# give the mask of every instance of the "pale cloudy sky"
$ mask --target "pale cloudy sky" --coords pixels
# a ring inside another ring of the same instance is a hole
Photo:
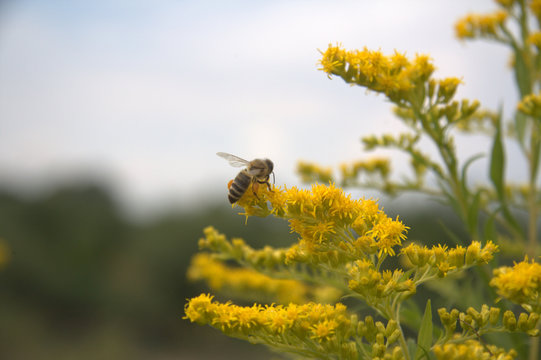
[[[396,123],[384,98],[347,85],[338,79],[330,80],[317,69],[318,51],[339,40],[347,48],[370,47],[390,54],[394,49],[409,54],[430,53],[438,69],[437,76],[460,76],[465,81],[458,96],[477,98],[487,106],[512,104],[516,92],[507,67],[507,50],[497,45],[480,42],[460,43],[453,37],[453,22],[469,11],[483,12],[495,8],[490,0],[439,0],[321,1],[317,0],[249,1],[146,1],[122,0],[114,1],[8,0],[0,3],[0,182],[28,186],[55,181],[64,177],[82,177],[93,174],[111,181],[122,197],[135,207],[154,205],[165,199],[178,204],[190,204],[203,196],[221,196],[227,182],[238,172],[214,154],[218,151],[229,152],[245,158],[268,157],[275,162],[277,184],[299,184],[293,170],[298,159],[315,160],[329,165],[363,156],[359,140],[362,134],[396,131]],[[465,153],[484,150],[477,140],[465,139],[458,150]]]

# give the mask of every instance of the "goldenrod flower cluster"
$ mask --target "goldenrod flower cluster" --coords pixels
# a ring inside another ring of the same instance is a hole
[[[446,333],[440,341],[444,342],[457,337],[456,329],[458,324],[462,330],[461,338],[476,337],[491,332],[499,332],[503,331],[512,332],[522,332],[532,336],[538,336],[540,331],[537,327],[540,317],[539,313],[534,312],[530,313],[520,313],[518,319],[512,311],[506,310],[501,318],[501,309],[496,307],[490,307],[487,305],[483,305],[480,311],[470,306],[465,313],[453,308],[450,312],[443,308],[438,309],[438,314]]]
[[[386,158],[375,157],[367,160],[361,160],[350,163],[343,163],[340,167],[342,178],[342,182],[344,186],[357,183],[358,178],[361,173],[364,173],[368,175],[379,175],[379,181],[387,181],[391,171],[390,159]]]
[[[297,162],[297,172],[301,178],[302,181],[306,183],[313,183],[317,182],[322,183],[328,183],[334,180],[332,173],[332,169],[329,167],[322,167],[314,163],[302,161]]]
[[[440,122],[444,119],[449,123],[457,122],[472,115],[479,106],[478,101],[470,102],[464,99],[461,103],[451,101],[462,81],[455,77],[440,79],[433,79],[432,75],[435,69],[429,57],[425,55],[417,55],[412,61],[404,55],[396,52],[392,55],[386,56],[380,52],[366,49],[360,50],[347,51],[340,46],[329,45],[328,49],[324,52],[320,61],[322,70],[328,74],[341,77],[346,83],[362,86],[376,92],[385,94],[391,101],[399,106],[405,118],[409,119],[412,125],[419,121],[431,122],[433,124],[424,123],[423,126],[430,127],[441,126]]]
[[[531,116],[538,119],[541,119],[541,94],[529,94],[522,99],[518,104],[517,109],[524,114]]]
[[[463,39],[481,37],[495,38],[500,34],[502,26],[503,26],[508,16],[508,12],[504,10],[498,10],[492,13],[480,15],[481,14],[469,14],[458,21],[455,25],[455,33],[458,38]]]
[[[327,358],[352,359],[365,358],[399,360],[404,358],[396,343],[400,333],[395,321],[389,321],[386,326],[381,322],[374,322],[371,316],[367,316],[364,321],[358,320],[357,316],[348,314],[345,306],[339,303],[335,305],[323,305],[315,303],[263,306],[255,304],[250,307],[242,307],[229,303],[220,303],[213,301],[213,296],[203,294],[188,301],[185,307],[185,318],[200,324],[207,324],[220,330],[229,336],[248,339],[253,342],[267,344],[286,352],[299,353],[318,358],[323,355]]]
[[[307,280],[313,283],[320,283],[320,286],[309,286],[301,282],[297,282],[301,288],[305,289],[304,295],[310,299],[322,303],[331,303],[336,301],[347,288],[340,275],[329,273],[325,275],[325,281],[320,281],[312,276],[304,269],[298,267],[296,263],[287,260],[287,254],[292,248],[273,248],[267,245],[262,249],[255,249],[245,243],[243,239],[234,238],[230,241],[215,229],[210,226],[204,229],[205,238],[199,239],[199,248],[215,252],[223,259],[232,260],[261,274],[269,274],[278,281],[283,278],[303,280]],[[210,287],[214,290],[220,290],[220,281],[226,281],[230,284],[236,283],[237,279],[229,279],[235,275],[229,271],[224,274],[217,275],[213,273],[213,268],[217,270],[213,264],[215,260],[198,263],[196,279],[204,279],[203,273],[207,274]],[[264,294],[272,295],[270,289],[277,289],[273,286],[262,285],[259,290]],[[282,300],[276,299],[279,303],[286,303],[293,300],[286,301],[287,294],[283,294]],[[241,288],[237,287],[235,293],[236,297],[242,298]],[[216,284],[211,281],[215,276],[220,280]],[[254,288],[249,295],[254,299]],[[270,277],[265,277],[271,282]],[[294,293],[298,292],[297,288]]]
[[[359,160],[341,164],[339,168],[340,178],[338,181],[342,187],[362,187],[367,188],[382,189],[386,192],[393,193],[396,187],[389,177],[391,170],[391,163],[389,158],[378,157],[374,157],[366,160]],[[299,162],[297,166],[297,171],[300,175],[303,182],[308,183],[320,182],[325,183],[333,182],[335,180],[332,174],[332,169],[329,167],[324,168],[315,163],[303,162]],[[420,175],[424,172],[423,165],[416,167]],[[420,163],[416,162],[415,166]]]
[[[341,76],[347,83],[360,85],[373,91],[386,94],[390,99],[397,102],[404,101],[413,102],[417,100],[413,90],[417,89],[429,79],[435,69],[428,55],[417,55],[413,60],[409,60],[405,55],[397,52],[390,56],[385,56],[380,52],[367,49],[347,51],[339,46],[330,45],[324,53],[320,61],[321,69],[329,75]]]
[[[541,31],[535,31],[530,34],[527,39],[527,43],[534,46],[538,49],[541,49]]]
[[[498,294],[503,297],[523,306],[526,310],[530,311],[541,312],[541,264],[533,261],[529,262],[527,258],[525,260],[515,264],[513,267],[501,267],[494,270],[494,276],[490,283],[490,285],[496,288]]]
[[[218,292],[227,293],[237,297],[248,297],[249,300],[258,300],[262,302],[277,302],[283,304],[292,303],[304,303],[308,301],[310,297],[311,288],[303,283],[295,280],[285,279],[274,279],[259,272],[248,268],[227,266],[222,262],[217,260],[207,253],[200,253],[193,257],[187,275],[188,279],[193,281],[200,280],[205,280],[210,288]]]
[[[449,248],[444,245],[437,245],[430,248],[418,245],[413,243],[402,249],[401,253],[405,255],[410,266],[414,267],[416,271],[416,281],[424,281],[434,278],[434,276],[445,277],[449,273],[458,271],[474,265],[480,265],[485,264],[492,260],[493,256],[498,250],[498,246],[491,241],[487,242],[484,247],[477,241],[473,241],[467,248],[460,246]]]
[[[204,238],[199,239],[199,245],[200,249],[207,249],[222,255],[228,259],[233,259],[240,263],[262,271],[274,270],[284,264],[288,249],[273,248],[267,245],[263,249],[257,250],[246,244],[244,240],[240,238],[234,238],[229,242],[224,234],[219,233],[214,227],[210,226],[204,229]]]
[[[400,245],[405,238],[407,228],[399,219],[392,220],[380,209],[375,201],[370,199],[354,200],[341,189],[332,184],[328,185],[314,184],[310,190],[299,189],[295,187],[289,189],[274,188],[271,192],[263,188],[256,198],[249,190],[237,203],[244,208],[246,216],[252,215],[265,216],[271,214],[288,220],[292,231],[300,236],[299,243],[288,251],[287,256],[288,261],[315,263],[327,262],[331,266],[359,259],[374,253],[394,255],[393,247]]]
[[[349,268],[349,280],[348,284],[349,288],[359,295],[358,297],[365,301],[369,305],[377,309],[388,318],[392,316],[388,311],[394,310],[380,305],[387,300],[399,296],[408,297],[416,292],[416,283],[411,279],[400,269],[379,271],[375,267],[373,263],[367,260],[358,260]]]
[[[449,343],[442,345],[438,345],[434,346],[434,353],[438,360],[513,360],[518,355],[514,349],[507,351],[494,345],[486,345],[476,340],[468,340],[463,343]]]
[[[354,185],[358,183],[358,178],[361,173],[366,174],[367,177],[371,177],[380,182],[386,182],[391,171],[390,159],[386,158],[375,157],[367,160],[360,160],[349,163],[344,163],[340,165],[341,181],[341,185],[346,187]],[[334,181],[331,167],[324,167],[312,162],[299,161],[297,165],[297,172],[304,183],[329,183]]]
[[[422,186],[428,168],[434,169],[437,173],[442,173],[440,165],[432,161],[429,155],[425,154],[416,146],[420,139],[420,134],[405,133],[401,133],[396,135],[390,134],[384,134],[380,136],[372,135],[368,135],[361,138],[362,142],[366,151],[374,150],[378,147],[391,148],[395,148],[410,154],[410,162],[416,178],[413,180],[401,185],[392,183],[386,178],[384,185],[380,187],[381,190],[392,193],[398,189],[416,189]],[[413,109],[397,106],[394,109],[396,115],[402,118],[405,122],[410,124],[412,127],[416,127],[414,113]]]
[[[529,7],[533,14],[537,19],[537,20],[541,25],[541,1],[539,0],[532,0],[530,1],[529,2]]]
[[[494,135],[499,115],[492,111],[485,109],[479,109],[469,117],[462,120],[456,123],[456,128],[460,131],[466,133],[483,133],[490,136]]]
[[[290,336],[295,335],[302,338],[313,339],[321,343],[327,342],[341,335],[350,335],[352,328],[351,316],[347,314],[345,306],[339,303],[335,305],[326,305],[311,303],[301,305],[291,304],[287,306],[277,305],[262,306],[256,304],[251,307],[242,307],[227,303],[223,304],[212,301],[214,296],[204,294],[192,299],[185,305],[185,317],[201,324],[209,324],[229,334],[247,335],[255,335],[259,329],[270,336],[286,334]],[[355,328],[358,323],[354,323]]]

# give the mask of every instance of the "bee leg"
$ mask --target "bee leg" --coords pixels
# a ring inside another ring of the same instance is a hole
[[[257,193],[259,185],[258,182],[260,181],[253,181],[252,184],[252,190],[253,194],[258,201],[260,200],[258,196],[257,197]]]
[[[273,192],[273,190],[271,188],[269,181],[269,177],[268,175],[265,181],[263,181],[257,180],[258,183],[262,184],[266,184],[269,192]]]
[[[229,181],[227,186],[228,188],[229,189],[230,189],[234,181],[233,179]]]

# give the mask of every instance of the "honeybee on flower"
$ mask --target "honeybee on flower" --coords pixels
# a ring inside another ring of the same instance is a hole
[[[231,204],[237,202],[244,194],[250,185],[252,183],[252,190],[255,197],[257,198],[256,190],[257,191],[258,184],[266,184],[269,190],[272,191],[269,181],[271,173],[273,176],[273,183],[274,181],[274,174],[273,169],[274,165],[272,161],[268,159],[255,159],[251,161],[248,161],[234,155],[222,152],[218,152],[217,155],[225,159],[234,167],[241,167],[245,166],[245,169],[241,170],[234,179],[229,182],[228,187],[229,189],[228,198]]]

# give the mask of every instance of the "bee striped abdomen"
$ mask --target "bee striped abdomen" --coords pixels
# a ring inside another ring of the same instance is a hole
[[[239,172],[233,181],[229,190],[228,199],[232,204],[238,201],[247,190],[253,178],[247,174],[245,169],[244,171]]]

